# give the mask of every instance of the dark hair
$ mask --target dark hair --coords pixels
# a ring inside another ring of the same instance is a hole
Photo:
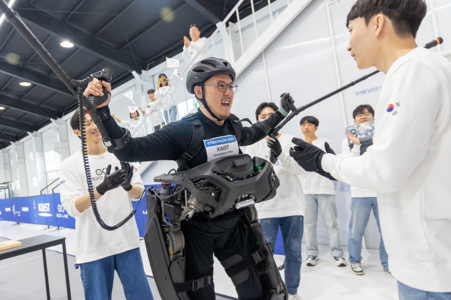
[[[267,107],[269,107],[276,111],[278,110],[278,106],[275,103],[271,102],[262,102],[257,108],[255,113],[256,117],[257,122],[258,121],[258,117],[263,109]]]
[[[167,74],[161,73],[158,75],[158,79],[162,79],[161,78],[161,76],[163,76],[167,79],[166,80],[168,79],[166,75]],[[163,84],[158,80],[158,83],[160,87],[163,87]],[[166,87],[168,83],[166,81]]]
[[[348,26],[350,21],[360,17],[364,18],[367,26],[374,16],[381,13],[388,17],[392,22],[396,34],[402,38],[411,35],[415,38],[420,25],[427,12],[427,6],[424,0],[358,0],[353,6],[348,14],[346,26]]]
[[[371,105],[367,104],[363,104],[365,105],[359,105],[353,112],[353,118],[355,119],[358,114],[364,113],[365,109],[374,116],[374,110]]]
[[[149,89],[147,92],[147,94],[155,93],[155,89]]]
[[[80,111],[78,108],[74,113],[72,117],[71,116],[70,124],[72,129],[75,130],[80,130],[79,121],[79,117]]]
[[[317,128],[319,125],[319,121],[316,117],[310,116],[306,116],[304,117],[300,120],[300,124],[302,127],[302,124],[307,123],[314,124]]]
[[[190,30],[192,27],[195,27],[200,31],[199,27],[195,24],[191,24],[190,26]]]
[[[138,110],[134,111],[136,112],[138,117],[139,117],[139,111]],[[131,116],[132,112],[130,112],[130,118],[133,119],[132,114]]]

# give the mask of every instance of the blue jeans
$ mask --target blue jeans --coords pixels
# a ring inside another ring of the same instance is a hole
[[[177,121],[177,106],[174,106],[168,110],[164,110],[164,116],[166,123],[166,125],[172,122],[173,122]],[[169,111],[169,115],[168,113]],[[170,120],[169,118],[170,116]]]
[[[375,217],[379,231],[380,233],[380,226],[378,209],[377,198],[375,197],[356,197],[351,199],[351,218],[349,226],[349,234],[348,243],[349,261],[351,264],[360,263],[362,259],[361,255],[362,243],[362,239],[370,217],[371,209],[373,209],[373,213]],[[379,250],[381,263],[384,268],[388,270],[388,255],[385,249],[383,239],[381,234]]]
[[[337,209],[334,195],[322,194],[307,194],[305,197],[306,208],[305,217],[305,234],[307,249],[307,254],[313,256],[318,256],[317,226],[318,207],[319,208],[325,224],[328,233],[329,243],[332,256],[336,256],[341,257],[343,254],[340,244],[340,235],[337,220]]]
[[[138,248],[94,261],[80,264],[82,281],[86,300],[102,300],[106,299],[110,300],[112,296],[113,283],[114,277],[114,269],[118,273],[123,287],[126,299],[131,300],[139,300],[144,299],[149,300],[153,300],[153,298],[147,278],[144,271],[142,257]]]
[[[424,291],[413,288],[406,285],[398,281],[398,289],[399,299],[402,300],[451,300],[451,293],[437,293]]]
[[[303,233],[303,216],[296,216],[277,218],[260,219],[259,221],[262,226],[263,233],[267,242],[271,243],[274,250],[275,248],[279,226],[280,226],[283,239],[283,244],[285,255],[285,280],[289,294],[293,295],[297,294],[297,292],[300,282],[302,259],[302,252],[301,245]]]

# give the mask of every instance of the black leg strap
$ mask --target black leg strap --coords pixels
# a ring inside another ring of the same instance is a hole
[[[196,280],[187,281],[182,283],[173,283],[174,288],[177,293],[181,293],[189,291],[196,291],[199,289],[204,288],[207,286],[212,284],[213,280],[213,279],[212,275],[209,275]]]
[[[245,270],[252,266],[257,264],[264,260],[266,257],[272,255],[272,249],[271,244],[268,243],[265,248],[259,249],[253,253],[248,257],[234,264],[229,267],[225,268],[225,270],[229,277],[232,277]]]

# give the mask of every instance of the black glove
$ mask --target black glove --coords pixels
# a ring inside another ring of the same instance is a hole
[[[301,139],[293,138],[292,142],[298,146],[296,146],[290,150],[290,156],[305,170],[309,172],[324,171],[321,166],[321,161],[322,157],[326,152],[315,146]]]
[[[335,155],[337,154],[333,151],[333,148],[332,150],[327,142],[325,142],[325,149],[327,153]]]
[[[125,182],[121,185],[124,189],[126,191],[130,191],[132,188],[131,182],[133,175],[134,167],[129,164],[130,163],[125,162],[121,162],[122,170],[126,171],[125,172]]]
[[[285,117],[292,111],[296,111],[297,109],[294,104],[294,100],[293,99],[290,95],[289,93],[284,93],[283,95],[282,93],[278,111],[281,112],[284,117]]]
[[[325,177],[331,180],[336,181],[336,179],[330,175],[331,174],[324,171],[314,171],[320,175]],[[325,146],[325,148],[326,152],[331,154],[336,155],[334,151],[330,148],[329,144],[326,141]]]
[[[96,190],[100,195],[104,195],[107,191],[114,189],[118,187],[124,183],[126,179],[126,175],[125,171],[116,167],[114,173],[110,174],[111,170],[111,165],[108,165],[106,172],[105,177],[103,182],[97,186]]]
[[[281,147],[280,143],[277,138],[271,138],[267,140],[267,145],[270,149],[270,159],[271,163],[275,164],[277,161],[277,157],[279,157],[282,151],[282,147]]]

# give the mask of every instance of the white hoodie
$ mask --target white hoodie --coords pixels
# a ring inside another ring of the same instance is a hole
[[[91,206],[83,212],[78,211],[75,205],[75,200],[88,192],[88,189],[81,151],[77,152],[62,162],[59,172],[60,178],[62,183],[60,188],[62,205],[69,215],[75,218],[76,240],[75,248],[76,262],[78,264],[94,261],[130,250],[140,247],[139,233],[134,215],[130,220],[117,230],[111,231],[106,230],[100,227],[95,217]],[[136,199],[131,199],[128,194],[121,186],[117,188],[106,192],[96,203],[101,217],[105,223],[111,226],[116,224],[124,219],[131,212],[133,207],[131,201]],[[111,153],[106,151],[102,155],[88,155],[91,170],[93,186],[95,187],[102,183],[104,178],[106,169],[109,164],[112,164],[111,173],[115,172],[115,167],[121,168],[119,160]],[[135,168],[132,180],[132,185],[138,185],[143,192],[144,187],[140,176]]]
[[[332,181],[329,179],[314,172],[306,172],[305,176],[302,176],[301,179],[303,188],[306,195],[308,194],[313,195],[322,194],[335,195],[335,187]],[[311,143],[325,152],[325,143],[327,142],[330,147],[330,142],[327,140],[319,137]]]
[[[275,172],[279,178],[280,184],[276,195],[273,199],[256,204],[259,219],[273,218],[277,218],[300,215],[304,216],[305,212],[305,197],[300,179],[298,175],[304,176],[306,173],[289,155],[290,148],[295,146],[292,142],[293,136],[282,134],[278,139],[282,147],[282,152],[274,166]],[[246,148],[246,153],[252,157],[257,156],[269,161],[269,149],[267,145],[267,140],[264,139]]]
[[[185,61],[189,61],[191,66],[192,65],[193,65],[197,62],[207,57],[205,51],[202,51],[196,58],[197,53],[202,49],[207,42],[207,38],[203,37],[201,38],[200,38],[196,41],[195,42],[191,41],[190,46],[187,47],[183,46],[183,51],[182,56]]]
[[[444,57],[426,49],[418,48],[399,59],[391,66],[384,81],[379,103],[375,112],[375,120],[378,126],[374,139],[374,143],[363,156],[353,158],[326,154],[322,158],[322,168],[339,180],[359,187],[377,191],[381,229],[389,259],[390,270],[396,279],[405,284],[417,289],[433,292],[451,292],[451,119],[451,63]]]
[[[151,118],[152,126],[155,127],[162,124],[163,122],[163,118],[161,112],[161,100],[157,100],[150,103],[149,104],[150,107],[146,107],[146,115]]]
[[[351,186],[350,189],[351,193],[351,197],[354,198],[359,197],[357,198],[366,197],[364,198],[371,197],[377,197],[377,193],[371,190],[357,187],[355,186]],[[351,149],[349,145],[349,140],[346,138],[342,143],[342,154],[351,157],[359,157],[360,155],[360,151],[361,145],[354,145],[351,152]]]
[[[173,87],[172,90],[170,86],[164,86],[155,91],[155,97],[157,100],[161,100],[161,108],[164,110],[168,110],[173,107],[176,106],[176,101],[174,95],[175,91]],[[167,95],[163,98],[161,98],[165,95]],[[169,91],[169,92],[166,91],[170,90]]]

